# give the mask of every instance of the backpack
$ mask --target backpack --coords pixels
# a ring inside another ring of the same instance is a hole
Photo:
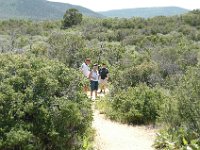
[[[107,68],[102,68],[99,70],[99,74],[101,77],[101,79],[105,79],[107,76],[107,75],[109,72]]]

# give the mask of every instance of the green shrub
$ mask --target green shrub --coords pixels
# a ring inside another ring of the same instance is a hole
[[[197,68],[192,68],[188,70],[185,76],[182,80],[177,92],[177,94],[179,105],[178,104],[179,115],[181,119],[181,122],[187,126],[187,127],[200,133],[200,100],[199,102],[200,96],[200,91],[199,93],[200,85],[200,79],[199,81],[200,75],[200,67],[195,67]]]
[[[190,149],[199,150],[200,148],[200,100],[199,102],[200,96],[199,90],[200,88],[200,80],[199,82],[200,75],[200,71],[199,66],[197,67],[190,68],[180,82],[179,86],[177,87],[176,91],[174,91],[175,96],[165,104],[165,108],[164,106],[163,109],[161,116],[162,121],[167,125],[165,130],[161,132],[157,139],[155,143],[155,147],[158,149],[168,149],[172,150],[177,149]]]
[[[123,69],[118,66],[113,67],[112,70],[111,79],[110,79],[112,83],[115,88],[115,90],[122,89],[126,89],[130,87],[134,87],[140,84],[141,83],[147,84],[147,85],[152,87],[158,84],[158,82],[152,77],[157,71],[157,65],[152,62],[149,62],[145,60],[142,61],[145,61],[140,64],[126,68],[123,68]],[[123,64],[122,66],[124,67]]]
[[[183,77],[178,86],[172,93],[173,96],[166,101],[161,113],[161,120],[165,122],[168,125],[174,127],[179,127],[183,125],[186,126],[192,130],[194,130],[199,133],[200,129],[200,117],[199,119],[200,109],[199,111],[200,105],[199,99],[200,97],[199,90],[200,84],[198,78],[200,77],[199,74],[199,69],[197,68],[192,68],[187,71],[187,72],[185,76]]]
[[[0,131],[0,149],[8,150],[15,149],[37,149],[35,150],[44,149],[83,149],[83,142],[86,137],[91,125],[92,115],[91,106],[86,95],[81,93],[82,88],[82,84],[80,81],[80,77],[75,70],[66,68],[63,64],[42,58],[29,57],[24,55],[0,55]]]
[[[154,146],[156,149],[165,150],[189,150],[187,149],[194,150],[199,150],[200,148],[200,140],[197,133],[193,131],[188,131],[188,129],[183,127],[179,127],[181,128],[171,128],[163,130],[159,133],[154,144]]]
[[[126,123],[133,124],[141,124],[145,123],[146,124],[151,123],[155,123],[156,120],[159,115],[159,112],[165,98],[165,96],[157,89],[148,87],[147,85],[139,84],[138,86],[131,88],[126,89],[128,90],[121,90],[116,93],[115,96],[109,98],[109,101],[110,105],[106,105],[107,107],[111,106],[112,110],[111,112],[111,110],[106,114],[108,114],[110,118]],[[108,110],[110,109],[106,109],[104,110]]]

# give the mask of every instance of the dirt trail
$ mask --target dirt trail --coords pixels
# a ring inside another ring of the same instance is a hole
[[[150,146],[152,145],[155,138],[155,130],[149,129],[146,128],[148,127],[140,126],[130,126],[122,124],[117,123],[105,118],[104,115],[100,114],[97,110],[94,110],[94,116],[93,127],[96,131],[95,144],[95,150],[152,150],[154,149]]]

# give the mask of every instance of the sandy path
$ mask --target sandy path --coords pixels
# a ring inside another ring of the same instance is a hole
[[[150,150],[154,149],[150,146],[152,145],[155,138],[155,131],[151,129],[147,129],[147,127],[135,126],[130,126],[117,123],[109,120],[110,119],[105,119],[104,115],[100,114],[97,110],[94,110],[94,116],[93,127],[96,131],[95,144],[95,150]]]

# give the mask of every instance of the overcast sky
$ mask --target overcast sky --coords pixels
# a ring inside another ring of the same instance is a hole
[[[191,10],[194,9],[200,8],[200,0],[49,0],[51,1],[68,3],[78,5],[80,5],[95,11],[102,11],[114,9],[133,8],[146,7],[150,7],[169,6],[176,6],[186,8]]]

